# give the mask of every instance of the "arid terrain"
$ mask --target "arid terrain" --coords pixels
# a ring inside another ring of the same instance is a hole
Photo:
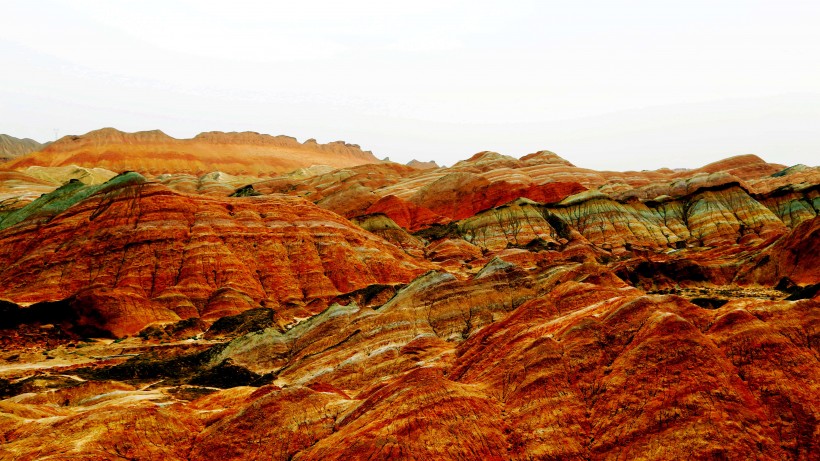
[[[779,165],[750,154],[728,158],[695,169],[615,172],[579,168],[549,150],[516,157],[482,151],[446,168],[431,162],[392,163],[342,141],[326,144],[255,133],[203,133],[191,139],[174,139],[159,131],[127,133],[108,128],[36,146],[9,136],[2,138],[10,153],[0,165],[0,460],[566,460],[699,459],[818,460],[820,453],[820,168],[815,165]]]

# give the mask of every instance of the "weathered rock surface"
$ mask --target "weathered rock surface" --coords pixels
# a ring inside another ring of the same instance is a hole
[[[48,145],[39,152],[7,163],[3,168],[19,170],[32,166],[51,167],[73,165],[104,168],[115,172],[136,171],[145,174],[156,174],[181,173],[199,175],[215,171],[236,175],[268,176],[314,165],[329,165],[337,167],[351,166],[379,161],[369,152],[363,151],[358,146],[340,141],[320,145],[312,139],[300,144],[293,138],[285,136],[273,136],[250,132],[238,133],[209,132],[200,134],[191,139],[175,139],[158,130],[133,133],[125,133],[112,128],[105,128],[79,136],[67,136]]]
[[[733,157],[692,171],[600,172],[578,168],[551,152],[543,151],[517,159],[486,151],[448,168],[419,169],[387,162],[334,169],[312,167],[262,181],[226,173],[170,175],[147,179],[132,172],[92,186],[78,178],[33,201],[21,201],[0,215],[0,299],[0,388],[0,459],[265,459],[290,460],[487,459],[508,460],[711,459],[814,460],[820,450],[820,227],[817,168],[769,164],[754,156]],[[107,343],[80,338],[100,334],[131,337]],[[28,174],[6,177],[13,181],[54,183]]]
[[[421,240],[409,234],[386,215],[378,213],[351,219],[351,222],[361,227],[371,233],[380,237],[406,252],[408,254],[419,258],[423,257],[423,249],[424,245]]]
[[[133,457],[163,456],[168,459],[247,459],[263,455],[278,459],[531,459],[608,459],[622,457],[645,459],[740,457],[753,453],[760,459],[812,459],[817,449],[818,413],[816,401],[820,371],[816,358],[820,307],[816,300],[788,301],[736,300],[714,310],[702,309],[677,296],[648,296],[613,279],[603,266],[574,264],[552,266],[518,265],[496,259],[468,281],[433,272],[419,279],[378,310],[337,305],[283,333],[273,328],[236,339],[211,360],[275,374],[275,383],[258,388],[235,387],[188,402],[174,399],[167,388],[139,391],[123,386],[115,398],[95,399],[105,388],[73,387],[33,397],[15,397],[0,403],[0,433],[5,434],[0,456],[12,457],[118,453]],[[144,428],[144,437],[133,437],[124,431],[132,423]],[[48,440],[74,441],[82,438],[87,444],[50,444]],[[106,428],[104,438],[86,428]]]
[[[412,232],[438,224],[447,224],[451,220],[428,209],[417,205],[392,195],[388,195],[380,199],[368,207],[364,214],[384,214],[393,220],[396,224],[409,231]]]
[[[369,164],[340,169],[309,176],[305,178],[300,175],[289,174],[254,184],[254,189],[264,194],[275,193],[282,193],[301,196],[312,201],[323,208],[328,209],[346,217],[354,217],[364,214],[365,210],[382,197],[373,191],[395,183],[406,177],[411,177],[419,172],[414,168],[394,163],[384,163],[380,164]]]
[[[407,256],[404,252],[333,214],[299,198],[267,196],[218,200],[175,193],[160,185],[148,183],[132,172],[100,186],[85,186],[75,181],[6,217],[0,237],[0,297],[21,303],[62,300],[92,286],[123,291],[174,312],[181,318],[198,317],[211,321],[259,306],[275,308],[283,318],[309,315],[322,309],[330,298],[376,283],[403,283],[425,270],[425,264]],[[130,334],[144,327],[144,319],[132,312],[133,325],[123,330]]]
[[[808,285],[817,283],[820,278],[820,217],[815,217],[800,224],[789,233],[761,252],[752,255],[742,267],[740,277],[740,281],[753,281],[760,284],[773,286],[784,277],[799,285]]]

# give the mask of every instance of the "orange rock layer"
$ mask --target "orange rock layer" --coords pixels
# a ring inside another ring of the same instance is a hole
[[[32,166],[76,166],[104,168],[115,172],[136,171],[145,174],[185,173],[199,175],[215,171],[238,175],[268,176],[318,164],[340,167],[379,162],[371,153],[361,150],[358,146],[339,141],[320,145],[313,139],[300,144],[293,138],[285,136],[273,136],[250,132],[238,133],[209,132],[200,134],[191,139],[175,139],[157,130],[133,133],[125,133],[112,128],[106,128],[78,136],[67,136],[46,146],[42,151],[16,159],[3,165],[4,169],[20,170]]]
[[[603,266],[556,261],[547,265],[531,256],[514,263],[498,258],[469,280],[460,281],[447,274],[431,273],[417,280],[378,310],[351,305],[334,307],[284,333],[270,329],[237,338],[211,358],[214,363],[239,365],[273,373],[275,383],[257,388],[235,387],[190,401],[177,400],[161,386],[140,391],[128,385],[87,383],[44,394],[25,394],[0,403],[1,456],[10,459],[72,458],[76,456],[181,459],[471,459],[741,459],[752,454],[759,459],[813,460],[818,448],[818,406],[820,371],[816,358],[819,300],[786,301],[736,300],[714,310],[700,308],[675,295],[646,295],[611,276]],[[141,428],[138,437],[128,427]]]
[[[305,316],[322,310],[330,298],[374,284],[406,282],[425,270],[425,264],[411,258],[393,246],[341,218],[299,198],[278,196],[219,199],[175,193],[160,185],[135,181],[92,196],[56,216],[44,216],[45,221],[32,218],[0,234],[0,297],[20,303],[62,300],[91,289],[115,290],[131,301],[121,305],[109,303],[97,294],[89,294],[94,309],[125,311],[117,316],[131,318],[129,326],[117,327],[117,333],[134,334],[151,322],[137,314],[139,304],[164,312],[155,320],[196,317],[212,320],[263,305],[277,310],[286,320],[294,315]]]
[[[92,186],[75,180],[27,204],[0,210],[0,299],[0,326],[20,324],[13,332],[27,347],[5,340],[0,366],[0,459],[326,460],[467,459],[509,460],[711,459],[814,460],[820,452],[820,205],[818,168],[769,164],[754,156],[735,157],[691,171],[599,172],[579,168],[544,150],[518,159],[484,151],[450,168],[418,169],[391,163],[300,170],[230,192],[243,178],[223,174],[159,176],[152,182],[132,172]],[[127,338],[110,344],[66,342],[100,333]],[[207,135],[201,142],[230,144],[222,135]],[[27,349],[43,335],[53,336],[38,350]],[[6,176],[11,181],[35,183],[34,176]]]

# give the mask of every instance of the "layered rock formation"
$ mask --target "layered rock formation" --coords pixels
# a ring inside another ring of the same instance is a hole
[[[290,137],[266,135],[252,132],[236,133],[209,132],[200,134],[191,139],[175,139],[158,130],[133,133],[125,133],[112,128],[106,128],[78,136],[67,136],[47,146],[39,153],[15,160],[4,165],[4,169],[20,170],[32,166],[54,167],[71,165],[103,168],[117,172],[132,171],[153,175],[178,173],[199,175],[215,171],[236,175],[268,176],[318,164],[339,167],[378,162],[370,152],[362,151],[359,146],[339,141],[321,145],[312,139],[301,143]]]
[[[692,171],[600,172],[578,168],[551,152],[542,151],[518,159],[484,151],[449,168],[420,169],[388,162],[331,168],[310,166],[268,180],[224,172],[146,176],[129,172],[101,182],[81,176],[38,198],[18,199],[0,217],[0,345],[0,459],[263,459],[298,460],[355,459],[771,459],[812,460],[820,450],[820,216],[820,168],[769,164],[755,156],[733,157]],[[11,197],[19,184],[54,185],[54,179],[32,171],[5,174],[2,190]],[[202,141],[228,143],[221,135],[207,135]]]
[[[337,305],[282,334],[276,328],[241,336],[211,355],[207,366],[272,374],[272,383],[258,388],[235,387],[187,402],[176,400],[168,388],[140,391],[124,386],[116,399],[90,400],[81,396],[106,392],[83,384],[33,398],[29,394],[5,401],[1,426],[6,436],[0,455],[12,457],[118,453],[137,458],[161,453],[167,459],[247,459],[264,455],[277,459],[450,459],[611,458],[666,459],[684,456],[732,459],[754,453],[761,459],[811,459],[818,448],[816,399],[819,368],[816,359],[817,301],[780,301],[737,300],[717,310],[704,310],[677,296],[648,296],[610,276],[602,266],[560,263],[548,268],[496,259],[470,280],[459,281],[446,274],[432,273],[417,280],[379,309]],[[87,444],[35,444],[48,431],[67,443],[83,434]],[[147,436],[135,438],[116,430],[135,418]],[[83,431],[80,427],[109,427],[104,438]],[[59,401],[62,405],[54,410],[49,401]]]
[[[136,173],[128,173],[99,186],[85,186],[76,180],[5,217],[0,226],[7,228],[0,235],[0,297],[21,303],[63,300],[94,286],[117,290],[148,305],[155,304],[183,318],[198,317],[211,320],[262,305],[277,309],[283,321],[321,311],[328,299],[376,283],[401,283],[424,271],[425,264],[408,258],[403,252],[333,214],[295,197],[256,197],[221,200],[179,194],[147,181]],[[134,334],[148,323],[135,316],[131,327],[116,331]],[[109,302],[91,303],[94,310],[116,308]],[[130,300],[122,309],[137,305]]]

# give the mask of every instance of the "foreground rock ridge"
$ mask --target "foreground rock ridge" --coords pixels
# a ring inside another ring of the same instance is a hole
[[[158,132],[127,134],[106,128],[77,139],[66,138],[8,164],[0,179],[0,460],[112,459],[169,460],[393,460],[819,459],[820,431],[820,167],[773,165],[753,155],[733,157],[693,170],[603,172],[579,168],[548,150],[516,158],[484,151],[446,169],[433,163],[377,161],[344,143],[323,146],[252,133],[209,133],[179,141]],[[287,151],[293,163],[261,162],[272,150]]]

